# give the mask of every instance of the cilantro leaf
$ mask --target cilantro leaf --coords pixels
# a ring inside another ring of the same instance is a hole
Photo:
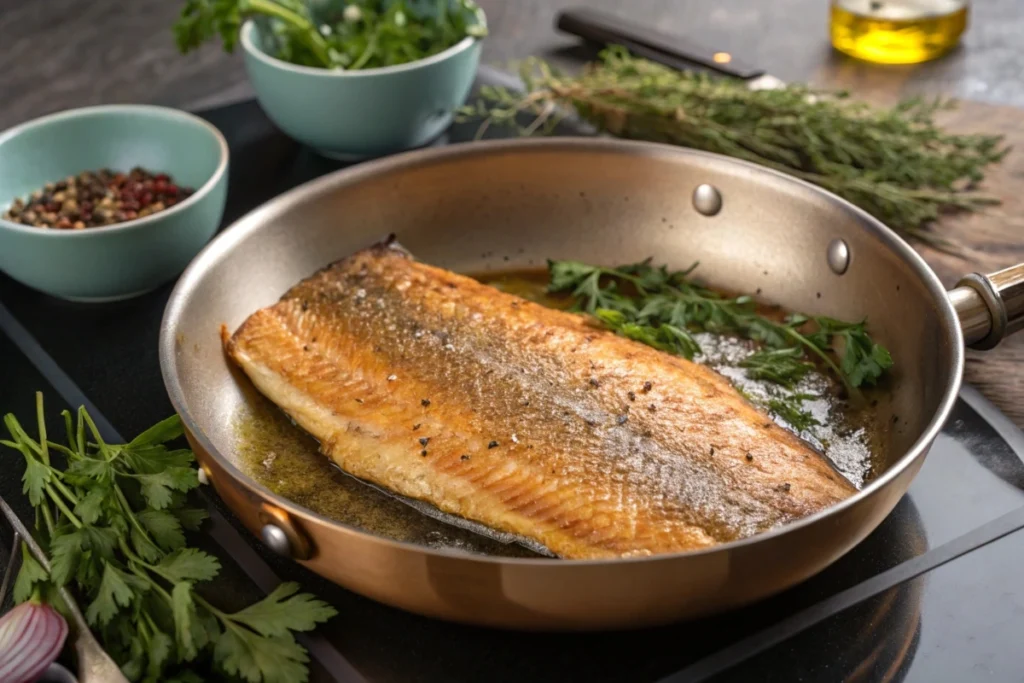
[[[148,649],[148,663],[146,669],[147,675],[150,680],[157,681],[162,680],[161,674],[165,664],[169,661],[173,646],[173,640],[165,633],[159,630],[155,630],[149,638]]]
[[[175,637],[179,652],[184,659],[189,660],[194,659],[198,653],[198,648],[203,645],[196,639],[195,623],[198,621],[194,602],[192,596],[192,585],[189,581],[175,583],[172,590],[172,598],[171,602],[175,629]]]
[[[157,545],[136,527],[132,525],[130,534],[130,538],[132,546],[142,559],[148,562],[156,562],[164,555]]]
[[[27,546],[22,543],[22,563],[14,585],[13,595],[16,605],[24,602],[30,598],[37,584],[49,581],[50,578],[46,571],[34,558],[28,551]]]
[[[136,517],[149,533],[153,541],[162,549],[169,552],[179,549],[185,545],[185,537],[179,521],[173,514],[164,510],[144,510],[136,514]]]
[[[26,468],[23,478],[23,493],[27,494],[32,505],[37,506],[43,503],[45,488],[51,480],[51,469],[45,465],[27,452],[28,448],[22,447],[26,460]]]
[[[99,520],[103,512],[104,506],[107,502],[112,490],[109,486],[103,485],[97,485],[88,491],[86,495],[80,499],[74,510],[75,513],[84,524],[93,524]]]
[[[63,586],[77,570],[82,550],[82,536],[76,532],[55,536],[51,541],[50,549],[51,557],[51,577],[56,585]]]
[[[199,530],[202,523],[209,517],[209,513],[205,509],[197,508],[178,508],[171,511],[178,519],[182,527],[187,530],[192,531]]]
[[[151,446],[165,443],[182,436],[184,432],[182,424],[179,416],[175,414],[165,419],[136,436],[126,447],[130,449],[146,446]]]
[[[548,291],[553,293],[562,292],[575,289],[585,280],[596,273],[600,274],[600,269],[594,266],[575,261],[557,261],[549,260],[548,264],[550,280],[548,287]]]
[[[135,475],[140,485],[142,494],[151,507],[158,510],[162,510],[171,504],[171,490],[186,492],[198,486],[198,476],[196,470],[188,467],[169,467],[157,473]]]
[[[118,569],[111,562],[106,562],[96,597],[87,608],[85,617],[91,625],[106,625],[117,613],[121,609],[129,606],[137,598],[137,593],[148,589],[148,584],[139,577],[127,574]]]
[[[99,563],[112,559],[118,536],[110,527],[84,526],[82,528],[58,534],[51,540],[51,578],[57,586],[64,585],[74,575],[82,583],[87,583],[90,576],[99,575],[102,569]]]
[[[241,627],[229,625],[217,640],[214,652],[215,661],[228,675],[236,675],[249,683],[303,683],[308,680],[308,672],[305,665],[309,656],[291,635],[268,637],[261,636]]]
[[[67,470],[66,478],[77,486],[87,486],[97,483],[111,484],[114,480],[115,470],[113,465],[104,459],[85,457],[71,463]]]
[[[856,387],[863,385],[875,385],[884,373],[894,364],[888,350],[873,342],[867,333],[865,323],[849,323],[826,317],[818,317],[814,319],[820,329],[815,336],[819,341],[823,336],[828,339],[828,347],[833,348],[833,339],[838,338],[843,341],[839,367],[851,386]]]
[[[193,453],[188,449],[169,450],[160,444],[151,446],[125,447],[121,452],[121,457],[131,469],[140,474],[151,474],[158,473],[169,467],[189,468],[195,459]]]
[[[295,594],[299,589],[299,584],[287,582],[279,585],[264,599],[231,615],[232,620],[244,624],[264,636],[281,636],[293,631],[308,631],[314,629],[318,622],[325,621],[338,613],[333,607],[309,594],[305,593]]]
[[[164,557],[157,566],[164,577],[173,582],[194,581],[203,581],[213,579],[220,570],[220,561],[215,557],[195,548],[184,548]]]

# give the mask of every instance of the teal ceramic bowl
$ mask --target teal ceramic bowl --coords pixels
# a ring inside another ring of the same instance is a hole
[[[481,45],[479,38],[468,37],[450,48],[428,58],[396,66],[351,71],[320,69],[290,64],[268,54],[256,23],[249,21],[241,28],[241,38],[248,75],[261,106],[271,120],[289,136],[332,158],[349,159],[369,158],[423,146],[439,136],[451,123],[454,111],[464,103],[469,93],[479,64]]]
[[[36,119],[0,133],[0,215],[16,197],[25,197],[45,185],[85,171],[108,168],[125,172],[136,166],[171,175],[177,184],[197,189],[192,196],[165,211],[115,225],[79,230],[61,230],[26,226],[0,219],[0,270],[19,282],[56,297],[81,301],[109,301],[133,297],[154,289],[177,276],[215,233],[223,213],[227,188],[228,146],[219,131],[204,120],[179,110],[145,105],[113,105],[76,109]]]

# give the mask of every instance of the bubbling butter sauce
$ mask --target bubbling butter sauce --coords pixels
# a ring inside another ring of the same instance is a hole
[[[392,540],[470,553],[512,557],[544,557],[544,550],[512,535],[498,533],[439,511],[429,505],[403,499],[346,474],[319,452],[317,442],[295,425],[267,399],[251,390],[244,408],[234,416],[238,462],[243,472],[278,495],[323,516]],[[716,370],[756,404],[793,393],[811,394],[817,397],[802,404],[820,424],[800,434],[858,488],[862,487],[879,465],[873,454],[878,436],[874,433],[870,401],[855,409],[839,399],[837,382],[823,373],[812,372],[790,391],[766,381],[751,380],[737,364],[755,349],[749,341],[705,333],[694,335],[703,352],[695,360]],[[569,304],[566,298],[547,295],[545,270],[485,274],[478,279],[501,290],[551,307],[566,308]],[[772,417],[781,426],[797,432],[780,417]]]

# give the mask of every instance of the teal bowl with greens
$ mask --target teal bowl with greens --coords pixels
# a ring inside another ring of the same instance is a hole
[[[250,21],[242,26],[240,37],[249,78],[262,108],[273,122],[289,136],[328,157],[343,159],[370,158],[423,146],[435,139],[450,126],[454,113],[465,101],[472,86],[480,59],[481,43],[480,38],[468,36],[446,50],[416,61],[386,67],[351,70],[315,68],[293,64],[272,56],[272,40],[265,40],[257,23]]]
[[[112,105],[75,109],[39,118],[0,133],[0,215],[18,198],[26,199],[32,192],[73,175],[106,168],[126,172],[135,167],[170,175],[178,186],[195,188],[195,193],[168,209],[139,218],[106,226],[73,230],[36,227],[0,219],[0,271],[28,286],[57,297],[80,301],[111,301],[140,295],[156,288],[177,276],[215,233],[222,219],[227,189],[228,146],[220,132],[208,122],[180,110],[144,105]]]

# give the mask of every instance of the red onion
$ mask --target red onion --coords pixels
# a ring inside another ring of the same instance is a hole
[[[26,602],[15,607],[0,619],[0,681],[7,683],[26,683],[36,680],[60,654],[68,632],[68,625],[61,615],[49,605]]]

